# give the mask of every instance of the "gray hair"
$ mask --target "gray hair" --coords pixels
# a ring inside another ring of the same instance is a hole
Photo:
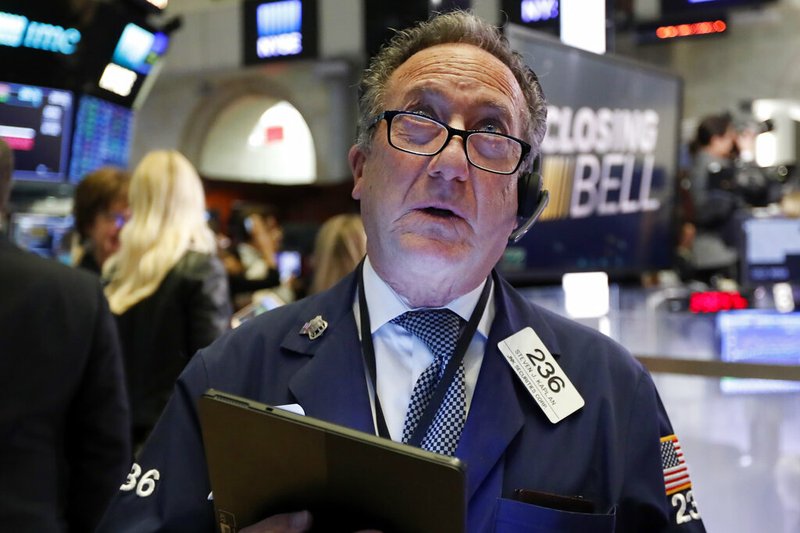
[[[392,38],[372,59],[362,78],[359,88],[359,118],[356,143],[368,151],[372,138],[370,127],[375,117],[381,113],[388,80],[394,71],[417,52],[436,45],[451,43],[462,43],[474,45],[493,55],[508,67],[521,87],[527,103],[524,125],[528,142],[532,145],[532,155],[537,154],[546,130],[547,111],[542,90],[535,73],[526,65],[521,55],[512,49],[507,40],[497,28],[468,11],[457,10],[435,16],[408,29],[397,32]]]

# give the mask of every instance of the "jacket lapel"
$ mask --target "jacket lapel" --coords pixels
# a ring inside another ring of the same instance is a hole
[[[558,351],[557,344],[551,331],[523,298],[495,274],[495,318],[490,331],[478,380],[457,454],[467,465],[467,499],[475,495],[481,485],[502,458],[508,447],[526,422],[521,402],[534,401],[527,393],[518,394],[517,379],[498,347],[499,342],[526,327],[531,326],[555,356]]]
[[[282,348],[311,356],[308,363],[290,379],[289,388],[307,415],[366,432],[375,433],[358,333],[352,310],[356,284],[356,276],[351,274],[335,287],[314,302],[309,302],[307,316],[301,316],[303,320],[308,321],[319,315],[329,323],[322,336],[313,340],[300,333],[304,323],[299,323],[289,331],[282,344]]]

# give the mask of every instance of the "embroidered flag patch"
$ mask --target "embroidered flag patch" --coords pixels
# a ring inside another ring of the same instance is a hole
[[[671,495],[675,493],[692,487],[688,470],[680,444],[675,434],[660,438],[662,466],[665,484],[666,494]]]

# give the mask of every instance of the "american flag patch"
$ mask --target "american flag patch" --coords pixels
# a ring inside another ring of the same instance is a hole
[[[666,494],[669,495],[692,487],[687,466],[685,462],[683,453],[677,437],[675,434],[660,438],[661,450],[661,456],[663,472],[665,484]]]

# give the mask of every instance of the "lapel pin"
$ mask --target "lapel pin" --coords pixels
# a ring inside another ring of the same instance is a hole
[[[328,326],[328,323],[323,319],[321,315],[318,315],[304,324],[299,333],[301,335],[308,335],[310,340],[314,340],[322,335]]]

